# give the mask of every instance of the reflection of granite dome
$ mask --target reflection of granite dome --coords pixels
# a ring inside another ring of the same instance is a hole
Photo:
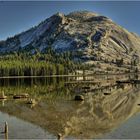
[[[119,87],[115,86],[106,88],[100,92],[96,94],[96,91],[86,94],[85,101],[83,102],[64,101],[60,100],[53,101],[49,101],[49,96],[46,95],[46,100],[43,95],[43,102],[41,102],[32,109],[24,103],[19,102],[19,105],[17,102],[11,105],[10,100],[4,108],[0,108],[0,110],[9,114],[13,115],[17,117],[33,123],[40,126],[50,132],[56,135],[59,133],[63,134],[63,136],[71,136],[77,138],[92,138],[97,137],[101,134],[108,132],[122,122],[130,117],[138,111],[134,108],[136,103],[139,98],[139,94],[138,89],[132,88],[131,85],[126,85],[123,87]],[[111,95],[105,96],[102,94],[106,91],[111,91]],[[50,96],[52,97],[53,92]]]
[[[111,96],[103,98],[105,97],[98,95],[96,97],[91,95],[93,93],[89,93],[88,99],[87,99],[85,104],[81,104],[73,116],[71,116],[70,120],[67,121],[67,124],[65,128],[65,134],[67,135],[69,134],[76,137],[81,138],[95,138],[101,135],[110,131],[115,127],[125,120],[127,119],[137,112],[136,105],[137,107],[137,101],[140,99],[137,99],[139,93],[138,91],[140,90],[133,90],[129,91],[131,87],[127,87],[124,94],[120,91],[122,90],[115,91]],[[137,93],[132,95],[133,92],[137,92]]]

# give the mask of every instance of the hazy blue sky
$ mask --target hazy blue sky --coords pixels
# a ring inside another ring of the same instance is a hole
[[[47,18],[53,14],[57,12],[62,12],[66,14],[72,11],[83,10],[87,10],[91,11],[96,12],[109,17],[115,21],[117,23],[124,27],[130,31],[135,32],[140,35],[140,1],[103,1],[72,1],[44,1],[40,2],[38,1],[34,2],[24,1],[23,2],[19,1],[12,2],[0,1],[0,40],[7,38],[9,36],[11,36],[26,30],[35,25],[36,25],[43,20]]]

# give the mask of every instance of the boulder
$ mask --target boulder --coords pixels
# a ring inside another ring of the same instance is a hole
[[[76,101],[83,101],[84,100],[84,96],[82,95],[76,95],[75,98]]]

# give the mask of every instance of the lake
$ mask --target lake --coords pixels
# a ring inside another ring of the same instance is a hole
[[[140,138],[140,132],[139,134],[140,126],[139,124],[140,120],[140,106],[137,104],[140,104],[140,84],[128,83],[116,83],[116,80],[140,79],[138,75],[92,75],[94,76],[80,77],[66,77],[46,77],[30,78],[32,77],[24,78],[6,78],[0,79],[0,97],[4,93],[8,98],[4,100],[0,99],[0,131],[3,132],[4,130],[4,122],[8,122],[8,130],[9,128],[8,136],[2,133],[0,135],[0,140],[7,137],[10,139],[21,139],[19,138],[28,139],[57,139],[57,135],[61,134],[63,138],[68,139],[79,139],[84,138],[91,139],[106,138],[110,139],[121,138]],[[13,95],[21,95],[23,94],[29,94],[28,98],[13,99]],[[81,95],[84,97],[84,101],[74,101],[75,95]],[[30,98],[36,102],[33,104],[28,104]]]

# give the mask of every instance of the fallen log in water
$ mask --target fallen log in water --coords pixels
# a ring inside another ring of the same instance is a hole
[[[13,98],[14,99],[27,98],[30,96],[26,93],[24,94],[18,95],[14,95]]]

